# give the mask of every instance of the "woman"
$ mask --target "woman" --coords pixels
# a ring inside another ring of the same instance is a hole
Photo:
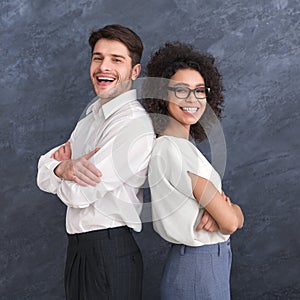
[[[243,225],[244,218],[240,207],[233,203],[222,193],[220,176],[192,142],[192,138],[198,141],[202,140],[206,137],[205,126],[209,121],[208,112],[210,107],[218,118],[220,118],[223,103],[221,75],[214,64],[214,58],[210,55],[197,52],[189,45],[178,43],[167,43],[154,54],[147,66],[147,75],[150,79],[145,83],[143,104],[151,117],[157,136],[150,163],[148,178],[151,192],[153,224],[154,228],[162,238],[172,243],[167,259],[161,284],[161,299],[166,300],[216,299],[221,300],[230,299],[230,288],[229,284],[231,263],[230,235]],[[196,228],[205,210],[211,215],[218,225],[218,230],[213,232],[205,230],[196,231]]]

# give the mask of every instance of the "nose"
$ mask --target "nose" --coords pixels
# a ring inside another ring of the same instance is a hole
[[[191,103],[199,101],[198,100],[195,96],[194,92],[192,90],[189,95],[185,100],[185,101]]]
[[[103,58],[100,64],[99,65],[99,69],[101,72],[110,71],[112,69],[110,60],[107,58]]]

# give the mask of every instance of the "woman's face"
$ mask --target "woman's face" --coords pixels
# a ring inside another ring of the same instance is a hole
[[[205,83],[203,78],[199,72],[193,69],[180,69],[172,76],[169,84],[168,88],[173,88],[173,90],[168,90],[168,111],[169,115],[175,119],[185,127],[188,129],[200,119],[204,112],[207,102],[205,96]],[[177,97],[184,98],[189,91],[187,88],[192,89],[192,90],[196,89],[196,92],[190,92],[189,96],[185,99],[180,99]],[[198,99],[194,96],[196,94],[198,98],[205,98],[203,99]],[[174,88],[176,89],[177,98],[175,93]]]

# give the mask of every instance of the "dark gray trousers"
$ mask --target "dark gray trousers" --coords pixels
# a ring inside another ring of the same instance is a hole
[[[125,226],[120,227],[77,234],[68,235],[69,244],[68,244],[66,265],[65,270],[65,291],[67,300],[130,300],[142,300],[142,285],[143,265],[141,253],[129,228]]]

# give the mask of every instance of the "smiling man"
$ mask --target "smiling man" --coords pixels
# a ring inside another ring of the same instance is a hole
[[[132,89],[132,81],[138,77],[141,69],[140,61],[143,49],[142,41],[133,31],[120,25],[109,25],[91,34],[89,41],[92,52],[90,71],[90,78],[98,99],[87,108],[86,116],[79,121],[68,142],[51,150],[39,159],[37,182],[40,189],[57,195],[67,207],[66,226],[68,237],[68,246],[65,273],[65,283],[66,299],[71,300],[116,299],[129,300],[142,299],[142,277],[143,265],[140,251],[132,235],[131,230],[139,232],[142,227],[140,217],[142,202],[140,188],[144,183],[154,139],[152,124],[148,116],[136,98],[136,91]]]
[[[95,45],[95,37],[90,37],[90,44],[93,49],[91,66],[90,67],[90,77],[96,94],[106,101],[117,96],[119,94],[130,89],[131,84],[131,80],[135,80],[139,74],[142,66],[131,58],[126,45],[121,42],[116,40],[102,39],[98,40]]]

